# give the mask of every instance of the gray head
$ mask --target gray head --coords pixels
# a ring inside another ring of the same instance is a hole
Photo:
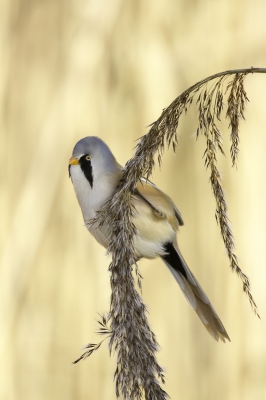
[[[75,146],[73,150],[72,157],[70,161],[70,166],[79,164],[85,176],[92,186],[93,177],[110,174],[117,171],[121,168],[109,148],[100,138],[93,136],[88,136],[78,141]],[[71,170],[70,173],[71,176]]]
[[[108,146],[99,138],[95,136],[87,136],[77,142],[73,150],[72,157],[79,159],[82,156],[86,154],[86,155],[90,155],[92,157],[97,156],[95,157],[103,159],[107,159],[111,162],[115,159],[110,150]]]

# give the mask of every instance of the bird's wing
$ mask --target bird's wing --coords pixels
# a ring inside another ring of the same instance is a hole
[[[134,194],[138,196],[145,202],[150,206],[154,213],[157,218],[166,218],[176,232],[179,226],[184,224],[181,214],[169,196],[167,195],[151,182],[147,180],[143,179],[137,184]]]

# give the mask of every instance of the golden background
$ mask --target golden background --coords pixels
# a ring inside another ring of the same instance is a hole
[[[86,135],[97,135],[108,143],[120,163],[124,163],[132,156],[135,140],[147,132],[147,125],[157,119],[163,109],[187,87],[207,76],[227,69],[266,66],[266,0],[188,0],[127,0],[45,0],[2,0],[0,8],[1,193],[0,348],[0,400],[115,399],[113,379],[115,357],[109,358],[106,343],[89,359],[76,365],[70,363],[81,354],[81,345],[101,339],[95,335],[97,312],[108,311],[110,294],[108,266],[111,259],[105,258],[105,252],[86,231],[67,170],[68,162],[75,142]],[[165,152],[162,169],[154,172],[152,179],[173,198],[181,211],[185,222],[178,238],[182,253],[215,306],[231,338],[231,344],[216,343],[207,333],[182,296],[178,286],[161,261],[141,261],[140,266],[143,280],[143,297],[150,311],[149,320],[161,346],[158,358],[166,373],[166,390],[172,399],[195,400],[245,400],[266,398],[266,292],[265,288],[266,238],[265,133],[266,75],[249,75],[245,82],[250,102],[247,106],[246,121],[241,124],[241,149],[237,171],[232,169],[229,154],[220,162],[240,264],[252,281],[252,291],[260,311],[261,321],[253,315],[240,282],[231,271],[214,217],[215,205],[203,163],[204,139],[195,140],[197,110],[193,106],[180,125],[180,141],[176,156],[171,151]],[[226,120],[222,125],[223,132],[228,136]],[[227,151],[230,145],[226,137],[225,144]]]

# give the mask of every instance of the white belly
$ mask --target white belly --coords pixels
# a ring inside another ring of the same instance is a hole
[[[175,237],[175,233],[167,219],[161,219],[157,218],[149,205],[142,200],[134,198],[133,202],[136,210],[136,214],[132,221],[137,229],[137,233],[134,239],[134,243],[136,258],[154,258],[165,253],[163,246],[167,242],[172,242]],[[91,188],[83,173],[77,165],[71,168],[72,181],[82,212],[84,221],[87,228],[97,241],[106,248],[108,247],[110,230],[104,226],[97,228],[89,224],[89,221],[96,216],[96,212],[100,210],[103,203],[107,201],[114,193],[116,186],[115,182],[110,182],[110,177],[102,177],[95,182]]]

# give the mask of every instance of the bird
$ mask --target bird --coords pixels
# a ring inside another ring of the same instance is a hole
[[[174,277],[187,301],[197,314],[206,329],[215,340],[224,342],[230,339],[220,319],[207,296],[186,263],[179,249],[177,241],[177,231],[184,223],[180,212],[171,198],[154,184],[145,178],[141,178],[131,196],[131,204],[134,210],[132,221],[136,229],[133,240],[134,252],[137,260],[143,258],[152,259],[160,257]],[[108,226],[91,224],[89,222],[101,210],[103,206],[114,194],[119,184],[123,174],[123,168],[118,162],[106,143],[97,136],[87,136],[78,141],[74,147],[68,166],[69,173],[83,217],[85,225],[94,238],[107,249],[109,242],[109,234],[110,230]]]

